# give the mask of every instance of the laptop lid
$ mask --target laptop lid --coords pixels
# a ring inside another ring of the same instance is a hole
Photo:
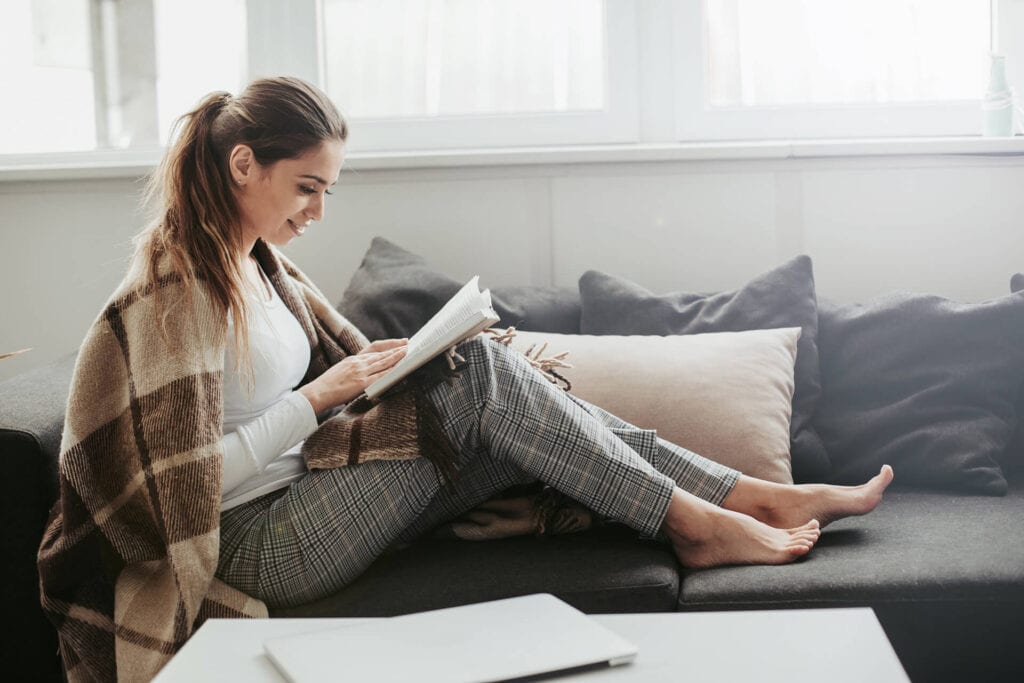
[[[635,659],[637,647],[550,594],[537,594],[381,619],[375,619],[316,632],[269,639],[263,644],[268,657],[291,683],[321,683],[332,680],[370,681],[467,682],[501,681],[585,667],[622,664]]]

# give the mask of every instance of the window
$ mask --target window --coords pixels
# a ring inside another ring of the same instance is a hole
[[[979,75],[984,73],[990,38],[988,5],[974,0],[937,1],[933,0],[855,0],[823,2],[819,0],[707,0],[707,100],[711,107],[870,104],[978,100]]]
[[[353,118],[376,118],[530,114],[602,110],[605,104],[604,17],[602,0],[568,0],[552,3],[547,0],[477,0],[473,2],[424,2],[413,0],[324,0],[325,79],[327,88]]]
[[[353,149],[394,149],[631,141],[636,137],[635,57],[633,3],[611,0],[323,0],[321,26],[326,90],[360,130],[351,143]]]
[[[0,84],[16,106],[0,107],[0,154],[77,151],[111,148],[146,148],[165,144],[174,118],[191,108],[201,96],[213,90],[235,90],[246,81],[246,43],[245,0],[5,0],[0,5]]]
[[[699,59],[694,53],[678,55],[684,76],[677,94],[677,135],[681,138],[741,139],[783,137],[818,137],[973,134],[980,130],[979,102],[985,91],[991,39],[990,3],[976,0],[703,0],[701,9],[694,3],[679,3],[678,23],[703,49]]]
[[[157,126],[160,144],[164,145],[175,119],[195,106],[201,97],[212,91],[223,90],[235,93],[247,82],[246,0],[154,0],[155,17]]]
[[[377,153],[431,150],[813,138],[917,137],[979,134],[991,47],[1006,53],[1009,78],[1016,84],[1018,106],[1024,99],[1024,0],[287,0],[3,0],[0,4],[0,84],[10,105],[0,112],[0,165],[36,162],[12,156],[90,150],[119,150],[155,160],[176,118],[211,90],[237,91],[252,78],[286,73],[321,84],[353,125],[350,151]]]
[[[92,105],[94,85],[89,27],[89,0],[5,0],[0,6],[0,85],[5,94],[5,106],[0,107],[0,153],[20,153],[93,149],[96,145],[95,113]]]

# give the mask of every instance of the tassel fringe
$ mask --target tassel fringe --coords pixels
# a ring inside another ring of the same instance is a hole
[[[557,385],[563,385],[562,389],[567,392],[571,391],[572,383],[555,369],[568,368],[574,367],[565,361],[569,354],[567,350],[553,356],[543,357],[544,352],[548,349],[548,343],[539,344],[532,344],[523,354],[529,364],[539,371],[550,382]],[[492,341],[509,346],[516,335],[516,328],[511,326],[502,331],[496,328],[489,328],[484,332],[491,337]],[[454,354],[454,348],[449,350]]]

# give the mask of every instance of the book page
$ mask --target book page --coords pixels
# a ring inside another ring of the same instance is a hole
[[[497,322],[499,318],[491,306],[489,290],[479,291],[477,275],[461,289],[415,334],[409,339],[407,355],[388,372],[368,387],[365,392],[370,399],[375,398],[409,374],[451,346],[483,330]]]
[[[489,292],[480,292],[478,284],[479,277],[475,276],[465,285],[419,330],[408,341],[408,355],[413,355],[424,349],[428,350],[441,341],[460,323],[473,316],[477,311],[490,308]]]

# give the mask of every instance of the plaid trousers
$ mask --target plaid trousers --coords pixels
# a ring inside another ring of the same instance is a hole
[[[737,482],[739,473],[661,439],[651,430],[641,430],[551,384],[517,352],[480,337],[463,343],[458,350],[468,363],[459,379],[433,387],[427,395],[437,408],[445,432],[459,455],[454,486],[444,486],[434,464],[425,458],[400,461],[375,460],[352,466],[313,471],[292,485],[222,513],[218,578],[274,607],[295,605],[326,597],[352,581],[391,545],[413,539],[441,523],[451,520],[513,485],[540,480],[610,520],[626,524],[649,538],[657,536],[675,486],[718,505]]]

